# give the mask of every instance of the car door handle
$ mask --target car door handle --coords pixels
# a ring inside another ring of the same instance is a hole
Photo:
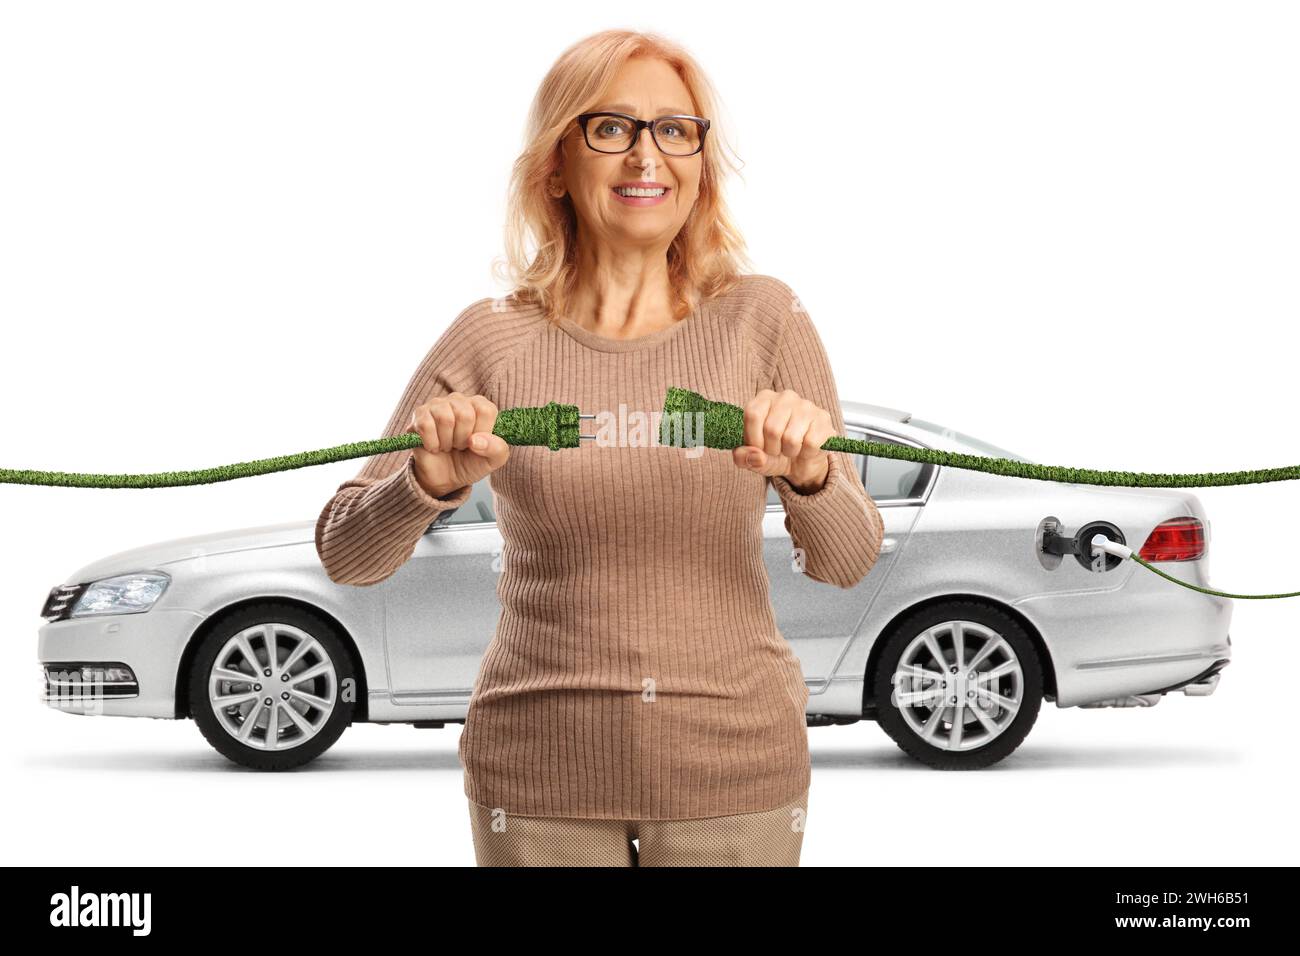
[[[897,545],[897,539],[890,537],[886,537],[881,540],[880,553],[884,554],[894,551]]]

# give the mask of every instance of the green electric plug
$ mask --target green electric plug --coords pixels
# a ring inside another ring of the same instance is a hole
[[[510,445],[545,445],[552,450],[579,447],[579,419],[587,416],[580,415],[576,405],[558,403],[551,401],[544,406],[534,407],[519,407],[499,410],[492,433],[501,437]]]

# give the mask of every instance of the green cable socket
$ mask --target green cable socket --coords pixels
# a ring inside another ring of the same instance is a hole
[[[693,391],[677,387],[669,387],[664,404],[664,413],[660,425],[660,440],[662,444],[677,447],[685,447],[693,443],[720,450],[731,450],[743,444],[743,409],[737,405],[711,400]],[[904,457],[897,453],[903,446],[852,439],[841,436],[830,436],[820,447],[825,450],[891,457]],[[694,420],[701,425],[702,436],[696,436],[692,420],[687,416],[700,415],[704,418]]]

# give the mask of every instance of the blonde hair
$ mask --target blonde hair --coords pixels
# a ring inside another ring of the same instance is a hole
[[[562,139],[578,114],[590,110],[623,63],[634,57],[660,58],[673,67],[694,99],[696,109],[712,123],[703,147],[699,194],[691,212],[666,252],[675,319],[689,314],[699,301],[729,290],[739,279],[742,267],[750,268],[743,238],[734,225],[722,195],[724,164],[740,172],[715,116],[718,101],[711,84],[697,63],[682,47],[658,35],[625,30],[606,30],[577,41],[559,56],[539,85],[529,112],[524,149],[514,163],[508,196],[504,260],[497,258],[492,273],[514,287],[510,296],[520,302],[540,305],[551,322],[564,313],[576,284],[577,218],[570,197],[557,202],[546,195],[547,179],[559,166]],[[530,254],[527,249],[530,238],[536,242],[536,251]]]

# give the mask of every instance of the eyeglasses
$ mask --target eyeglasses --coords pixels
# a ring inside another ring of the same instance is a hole
[[[638,139],[643,128],[648,128],[658,148],[667,155],[688,156],[700,152],[711,122],[706,118],[684,115],[672,115],[646,121],[620,112],[592,112],[579,115],[575,120],[583,132],[587,146],[593,150],[604,153],[622,153],[631,150]]]

